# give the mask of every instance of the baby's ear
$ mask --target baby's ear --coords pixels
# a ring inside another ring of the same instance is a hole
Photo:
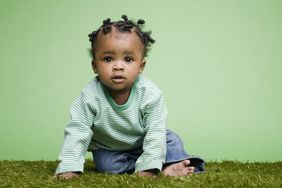
[[[97,74],[97,70],[95,60],[93,59],[91,63],[92,64],[92,68],[95,74]]]
[[[144,69],[146,64],[146,60],[144,59],[142,62],[139,73],[140,75],[142,73]]]

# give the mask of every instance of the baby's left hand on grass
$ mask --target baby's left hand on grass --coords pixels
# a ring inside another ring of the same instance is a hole
[[[137,175],[143,177],[156,177],[156,173],[153,171],[147,170],[149,171],[141,171],[137,172]]]

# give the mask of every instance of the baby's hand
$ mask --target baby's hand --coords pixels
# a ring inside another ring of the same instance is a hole
[[[155,177],[156,175],[157,174],[153,171],[147,170],[149,171],[141,171],[137,172],[138,177],[139,176],[146,177]]]
[[[67,173],[62,173],[58,175],[57,174],[57,178],[61,180],[65,180],[69,179],[78,178],[79,176],[79,174],[74,172],[65,172]]]

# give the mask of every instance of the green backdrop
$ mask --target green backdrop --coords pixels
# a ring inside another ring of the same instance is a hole
[[[146,20],[146,29],[151,29],[156,42],[150,52],[144,74],[156,83],[164,92],[169,112],[168,127],[180,134],[189,153],[199,155],[208,160],[273,161],[282,160],[282,57],[282,0],[170,0],[166,1],[156,0],[109,0],[105,1],[87,0],[0,0],[0,127],[0,159],[29,160],[56,160],[62,145],[64,128],[68,122],[70,105],[74,99],[93,76],[90,64],[91,59],[87,51],[90,45],[87,35],[101,25],[103,19],[110,17],[114,20],[119,19],[121,14],[126,14],[131,18],[142,18]]]

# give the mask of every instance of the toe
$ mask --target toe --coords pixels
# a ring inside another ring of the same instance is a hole
[[[184,166],[189,166],[191,162],[189,161],[191,160],[186,160],[182,161],[182,162]]]

